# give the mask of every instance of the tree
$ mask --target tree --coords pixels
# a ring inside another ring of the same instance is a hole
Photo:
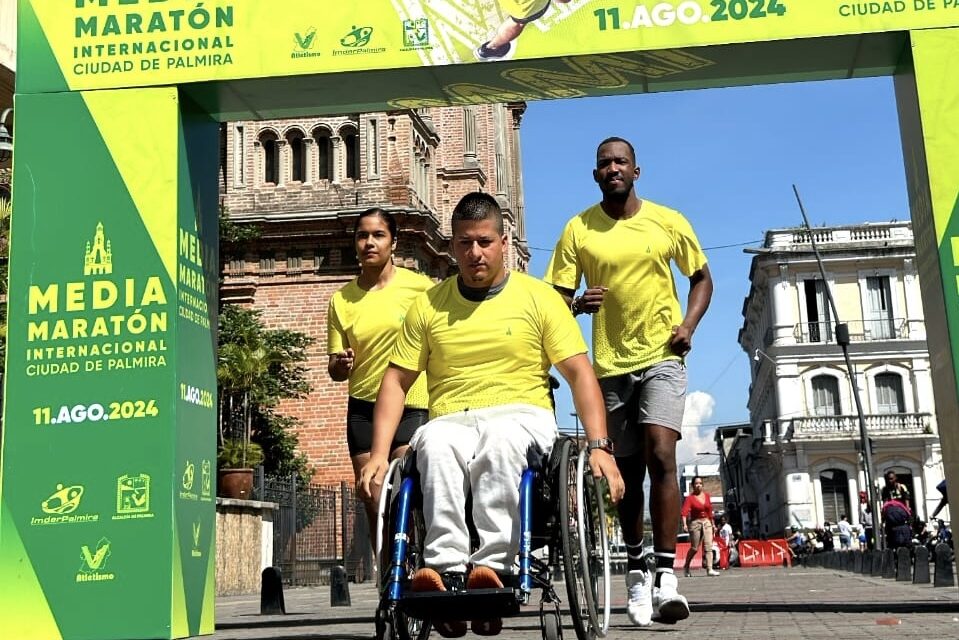
[[[305,378],[306,350],[313,340],[303,333],[287,330],[270,330],[265,328],[259,310],[226,305],[220,314],[217,365],[218,395],[218,438],[221,451],[232,441],[240,444],[241,464],[246,465],[252,443],[263,449],[266,471],[273,473],[296,473],[304,478],[309,476],[306,459],[296,452],[297,438],[295,431],[297,422],[293,417],[279,415],[275,409],[282,399],[303,397],[311,390]]]

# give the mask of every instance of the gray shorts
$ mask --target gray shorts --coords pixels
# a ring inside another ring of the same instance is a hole
[[[599,383],[604,396],[607,413],[607,427],[610,438],[615,442],[616,456],[629,456],[641,449],[644,436],[638,425],[651,424],[663,426],[681,433],[687,387],[687,377],[685,365],[678,361],[667,360],[634,372],[600,379]]]

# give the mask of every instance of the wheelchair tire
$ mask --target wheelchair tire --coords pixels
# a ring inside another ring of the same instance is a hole
[[[375,640],[427,640],[431,630],[429,623],[407,616],[394,606],[386,608],[380,607],[376,613]]]
[[[393,525],[395,517],[394,503],[401,480],[400,465],[402,460],[392,460],[384,477],[382,489],[377,502],[376,545],[374,550],[377,573],[377,587],[382,589],[390,566],[391,550],[387,536]]]
[[[577,463],[577,525],[584,534],[580,536],[582,569],[583,575],[589,579],[585,582],[592,587],[585,590],[590,603],[590,621],[598,636],[605,637],[609,628],[610,614],[610,559],[606,528],[604,480],[594,478],[589,468],[587,450],[579,452]]]
[[[560,614],[555,611],[549,611],[543,613],[541,621],[542,640],[562,640],[562,630]]]
[[[585,532],[579,528],[579,466],[578,453],[575,443],[570,440],[563,440],[561,444],[557,498],[559,502],[559,525],[567,595],[569,600],[568,604],[578,640],[592,640],[599,636],[595,610],[596,594],[595,578],[589,571],[590,563],[584,559],[580,537],[585,533],[587,537],[585,548],[591,548],[592,526]]]
[[[388,575],[392,559],[391,546],[386,543],[392,541],[391,533],[396,517],[396,498],[401,483],[400,460],[393,460],[385,476],[383,488],[378,504],[377,531],[377,548],[378,586],[381,593],[381,601],[376,616],[376,640],[426,640],[432,631],[430,622],[409,616],[399,610],[395,603],[388,603],[385,594],[385,581]],[[407,550],[406,566],[404,572],[407,580],[411,579],[416,570],[422,567],[422,546],[425,535],[425,526],[420,509],[413,509],[411,515],[410,539]]]

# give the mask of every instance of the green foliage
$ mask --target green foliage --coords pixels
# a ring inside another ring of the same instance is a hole
[[[306,380],[306,350],[313,340],[304,334],[288,330],[271,330],[264,327],[259,310],[226,305],[220,315],[217,371],[219,422],[219,440],[222,452],[227,447],[239,446],[241,455],[245,447],[248,461],[251,447],[255,445],[261,448],[266,473],[281,475],[296,474],[306,483],[311,476],[305,456],[297,452],[296,419],[278,414],[275,409],[282,399],[304,397],[311,390]]]
[[[226,207],[222,205],[219,212],[219,232],[220,242],[229,245],[242,244],[256,239],[260,237],[260,228],[254,224],[237,224],[231,218]]]
[[[226,439],[220,447],[217,458],[219,468],[234,469],[252,468],[264,463],[264,454],[261,446],[254,442],[246,443],[237,439]]]
[[[307,471],[309,465],[306,456],[298,451],[298,437],[296,433],[296,428],[299,423],[295,418],[278,414],[271,410],[267,410],[254,416],[254,423],[256,432],[255,439],[261,446],[266,456],[264,463],[264,472],[269,475],[287,477],[293,473],[308,481],[313,474]]]

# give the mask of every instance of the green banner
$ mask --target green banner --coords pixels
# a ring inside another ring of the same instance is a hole
[[[896,75],[896,89],[906,164],[911,212],[916,240],[917,264],[920,276],[938,425],[947,485],[959,487],[959,409],[956,364],[959,360],[959,130],[955,125],[959,108],[959,85],[956,81],[954,61],[959,54],[959,29],[942,29],[914,33],[911,37],[911,64]]]
[[[681,0],[663,1],[583,0],[369,0],[359,3],[293,0],[20,0],[19,93],[188,83],[201,81],[298,75],[363,70],[409,68],[477,62],[475,50],[501,29],[525,25],[508,57],[526,59],[905,30],[959,25],[959,0],[904,0],[849,2],[833,0]]]
[[[62,638],[170,638],[212,631],[213,517],[215,450],[213,321],[216,253],[209,245],[216,242],[216,126],[202,121],[183,125],[176,89],[17,96],[17,134],[35,143],[17,148],[14,185],[10,259],[18,267],[11,272],[0,495],[0,601],[4,604],[3,636],[20,640]],[[189,162],[189,130],[213,162]],[[184,363],[176,357],[177,348],[191,355]],[[69,136],[59,127],[52,122],[69,122]],[[199,241],[198,228],[206,234],[206,245]]]

